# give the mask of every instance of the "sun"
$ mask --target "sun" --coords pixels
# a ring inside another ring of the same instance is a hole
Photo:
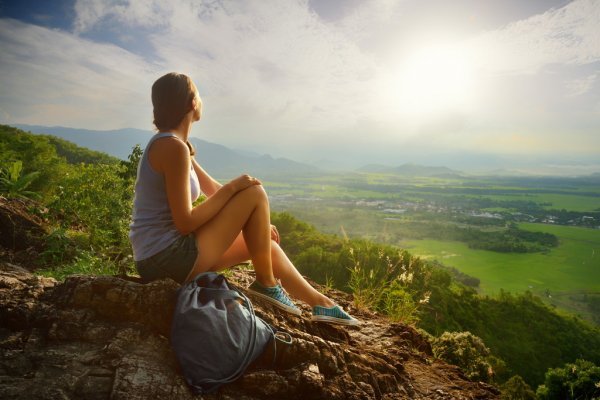
[[[454,111],[465,111],[474,105],[476,92],[474,63],[467,50],[455,45],[438,45],[418,48],[400,60],[392,90],[402,114],[420,115],[429,116],[433,114]]]

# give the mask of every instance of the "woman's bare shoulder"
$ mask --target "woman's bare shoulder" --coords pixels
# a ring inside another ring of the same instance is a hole
[[[185,160],[189,155],[189,151],[186,144],[178,138],[172,137],[164,137],[155,140],[150,147],[148,155],[151,166],[156,170],[160,172],[164,172],[164,167],[173,163],[179,160]]]

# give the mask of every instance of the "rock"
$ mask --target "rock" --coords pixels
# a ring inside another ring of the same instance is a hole
[[[6,248],[15,250],[24,249],[28,247],[43,247],[43,243],[42,239],[46,236],[46,232],[43,226],[43,220],[30,211],[34,209],[42,209],[42,206],[32,200],[17,198],[7,198],[0,195],[0,245]]]
[[[177,284],[169,279],[145,284],[108,276],[71,276],[61,283],[34,275],[19,266],[0,263],[0,399],[197,399],[186,385],[170,347],[168,337]],[[221,387],[216,394],[202,396],[206,399],[411,399],[427,398],[438,399],[497,398],[499,393],[493,386],[469,381],[454,367],[431,359],[431,349],[426,339],[410,326],[390,322],[382,317],[352,309],[348,294],[334,292],[334,299],[364,322],[359,327],[345,328],[309,322],[307,306],[302,317],[288,316],[259,300],[254,300],[256,312],[268,322],[290,333],[294,340],[291,345],[279,347],[275,366],[270,366],[271,355],[266,354],[238,381]],[[246,287],[253,278],[248,271],[234,271],[231,282]]]
[[[0,195],[0,253],[3,257],[2,258],[17,262],[26,262],[37,259],[39,254],[46,248],[46,241],[47,233],[43,220],[31,211],[35,210],[38,214],[48,212],[45,208],[38,203],[32,200],[23,198],[7,198]]]

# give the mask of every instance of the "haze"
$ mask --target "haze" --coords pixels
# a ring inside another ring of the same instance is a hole
[[[197,84],[204,103],[204,119],[193,127],[193,136],[234,148],[289,158],[331,168],[354,168],[371,163],[395,165],[411,162],[480,171],[500,168],[535,173],[582,174],[600,171],[600,0],[563,0],[359,1],[355,0],[271,1],[83,1],[0,1],[0,123],[57,126],[92,129],[151,128],[150,84],[167,71],[186,72]]]

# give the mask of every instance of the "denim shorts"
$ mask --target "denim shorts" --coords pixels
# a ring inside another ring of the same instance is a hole
[[[146,281],[151,281],[168,277],[182,284],[193,267],[198,254],[194,232],[177,239],[165,249],[150,257],[136,262],[136,267],[141,278]]]

